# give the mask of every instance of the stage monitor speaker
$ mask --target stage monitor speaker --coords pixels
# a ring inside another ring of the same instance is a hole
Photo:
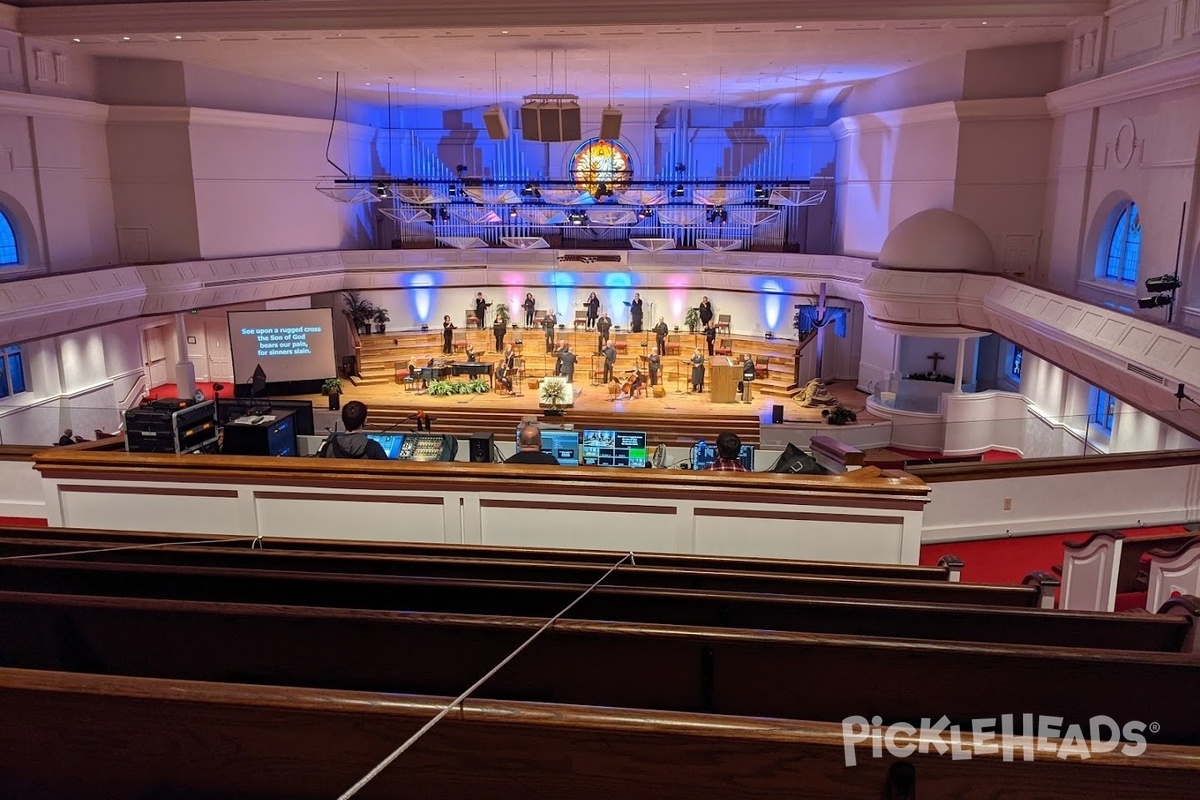
[[[494,446],[494,433],[477,433],[471,435],[469,441],[469,461],[473,463],[491,463],[493,460]]]
[[[781,424],[784,420],[784,405],[772,405],[772,424]]]
[[[509,130],[508,123],[503,111],[498,106],[487,110],[483,114],[483,118],[490,140],[506,140],[509,136]]]
[[[602,113],[601,120],[599,138],[607,140],[619,140],[622,120],[622,111],[610,107],[604,109]]]

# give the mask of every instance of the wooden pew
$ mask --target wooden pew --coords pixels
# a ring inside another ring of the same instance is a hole
[[[874,800],[915,796],[899,789],[903,779],[926,800],[955,800],[977,796],[1031,800],[1060,800],[1064,797],[1130,797],[1170,800],[1191,796],[1200,777],[1200,762],[1194,748],[1154,745],[1135,759],[1115,753],[1094,753],[1085,763],[1040,752],[1032,763],[977,751],[967,736],[962,747],[970,759],[915,753],[899,763],[894,757],[872,758],[869,741],[853,748],[857,766],[847,768],[841,725],[660,711],[654,713],[514,701],[469,700],[363,789],[357,798],[438,798],[444,800],[521,797],[533,800],[694,800],[699,797],[769,800],[801,796],[809,800]],[[258,686],[0,669],[0,704],[7,724],[0,726],[0,797],[99,800],[170,797],[174,800],[330,800],[337,797],[434,715],[443,699],[382,693]]]
[[[1175,593],[1186,594],[1190,587],[1197,587],[1195,591],[1200,591],[1200,537],[1193,537],[1181,546],[1152,550],[1148,554],[1149,561],[1148,594],[1147,609],[1153,604],[1166,604]]]
[[[920,641],[885,638],[565,620],[544,633],[478,691],[478,698],[838,722],[855,715],[879,715],[887,725],[903,720],[920,727],[922,716],[946,716],[956,725],[1009,713],[1053,715],[1086,727],[1091,716],[1106,714],[1122,725],[1135,720],[1158,722],[1158,729],[1144,732],[1148,742],[1200,746],[1200,661],[1190,655]],[[0,667],[333,689],[454,696],[492,668],[543,624],[537,619],[171,601],[0,593]],[[1170,692],[1139,692],[1146,685],[1171,687]]]
[[[611,551],[525,549],[520,548],[273,538],[264,541],[263,550],[255,552],[260,556],[332,559],[349,564],[396,561],[451,560],[523,564],[545,563],[563,568],[591,564],[605,569],[620,560],[625,554]],[[963,563],[954,556],[945,556],[939,566],[900,565],[734,558],[637,553],[636,560],[637,569],[663,574],[683,569],[746,573],[825,575],[900,580],[958,581]],[[0,528],[0,554],[23,554],[94,549],[140,544],[167,544],[173,542],[191,542],[208,537],[184,534],[102,531],[66,528],[31,531],[27,528]],[[242,552],[250,547],[218,543],[219,537],[214,538],[222,552]],[[203,552],[202,547],[188,546],[179,552]]]
[[[1113,611],[1119,594],[1146,591],[1146,574],[1141,562],[1152,551],[1173,545],[1184,545],[1196,536],[1190,532],[1165,534],[1157,536],[1127,538],[1118,531],[1098,531],[1084,541],[1064,543],[1063,583],[1060,595],[1060,606],[1065,609],[1080,610]],[[1158,605],[1140,604],[1155,611]]]
[[[280,570],[75,561],[64,557],[0,561],[0,584],[15,590],[41,591],[46,586],[69,586],[82,593],[147,593],[167,597],[185,597],[184,592],[208,593],[218,580],[224,591],[237,592],[240,600],[252,602],[312,603],[317,605],[390,607],[401,588],[453,579]],[[718,573],[706,577],[707,590],[742,591],[747,585],[751,591],[801,596],[1039,608],[1047,594],[1042,586],[1011,586],[796,575],[756,576],[746,581],[734,573],[725,576]],[[555,586],[576,587],[576,593],[604,573],[595,570],[583,584],[560,583]]]

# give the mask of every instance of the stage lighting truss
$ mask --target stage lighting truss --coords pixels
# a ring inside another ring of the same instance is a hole
[[[780,215],[779,210],[761,209],[746,209],[734,209],[731,213],[732,220],[734,223],[752,226],[752,227],[776,221]]]
[[[573,189],[560,189],[542,188],[541,192],[542,200],[549,205],[567,206],[590,205],[596,201],[590,192]]]
[[[475,236],[439,236],[436,240],[450,247],[461,250],[472,249],[480,249],[489,247],[487,242]]]
[[[694,226],[704,224],[706,217],[706,210],[702,208],[686,207],[665,207],[659,209],[658,214],[660,223],[667,225],[684,226]]]
[[[589,222],[593,225],[607,227],[637,223],[639,219],[637,212],[629,210],[617,209],[597,209],[587,212]]]
[[[771,191],[768,204],[772,206],[794,207],[819,205],[824,199],[827,194],[826,190],[817,190],[798,188],[776,188]]]
[[[510,189],[497,189],[482,187],[469,187],[464,190],[465,194],[477,203],[489,205],[499,205],[516,204],[522,202],[521,197],[514,191]]]
[[[380,213],[389,218],[401,223],[405,223],[409,224],[430,222],[434,219],[428,210],[421,208],[412,208],[402,207],[398,208],[380,207]]]
[[[518,218],[527,224],[535,226],[560,226],[568,223],[566,212],[560,209],[538,208],[523,208],[518,210]]]
[[[671,238],[629,238],[630,245],[634,249],[655,252],[674,249],[676,245],[675,239]]]
[[[723,206],[744,204],[747,200],[747,191],[743,189],[736,189],[719,188],[715,189],[697,189],[693,191],[693,201],[698,204],[710,206]]]
[[[364,186],[356,186],[352,185],[344,186],[325,184],[321,184],[316,187],[317,191],[339,203],[346,204],[378,203],[381,198],[376,195],[371,187]]]
[[[500,215],[493,209],[482,207],[466,206],[450,207],[450,215],[455,219],[466,224],[477,225],[489,225],[498,224],[503,221]]]
[[[696,239],[696,245],[698,249],[716,252],[723,252],[741,249],[743,243],[741,239],[721,238],[715,238],[713,239]]]
[[[394,193],[395,197],[405,203],[416,205],[425,205],[438,204],[450,202],[450,196],[434,188],[422,186],[400,186],[395,188]]]
[[[669,199],[667,191],[662,190],[631,189],[618,191],[615,195],[616,201],[619,205],[628,205],[645,207],[663,205],[667,203]]]
[[[501,242],[511,248],[521,250],[546,249],[550,247],[549,243],[542,237],[501,237]]]

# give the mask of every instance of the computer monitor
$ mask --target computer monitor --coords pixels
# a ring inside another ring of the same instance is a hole
[[[369,432],[365,435],[371,440],[379,443],[382,448],[389,459],[394,459],[398,458],[403,441],[404,443],[405,434],[399,433],[373,433]]]
[[[579,432],[574,430],[552,430],[542,429],[541,433],[542,441],[540,452],[552,455],[557,459],[560,465],[578,466],[579,462]]]
[[[643,468],[647,465],[647,437],[645,432],[606,430],[583,430],[583,438],[581,463],[585,465]]]
[[[694,470],[706,469],[714,463],[717,457],[717,449],[715,444],[709,444],[702,440],[692,447],[691,459]],[[753,471],[754,467],[754,447],[742,444],[737,461],[748,470]]]

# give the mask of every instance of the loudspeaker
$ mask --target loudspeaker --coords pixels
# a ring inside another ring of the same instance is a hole
[[[581,112],[579,105],[573,102],[527,103],[521,107],[522,138],[528,141],[551,142],[576,141],[582,139]]]
[[[493,461],[494,443],[494,433],[477,433],[471,435],[469,441],[469,461],[473,463],[490,463]]]
[[[497,106],[487,110],[483,114],[483,119],[490,139],[495,140],[506,140],[509,136],[509,129],[507,121],[503,111]]]
[[[781,424],[784,420],[784,405],[772,405],[772,424]]]
[[[599,138],[609,140],[619,140],[622,120],[622,111],[610,107],[604,109],[602,113],[601,120]]]

